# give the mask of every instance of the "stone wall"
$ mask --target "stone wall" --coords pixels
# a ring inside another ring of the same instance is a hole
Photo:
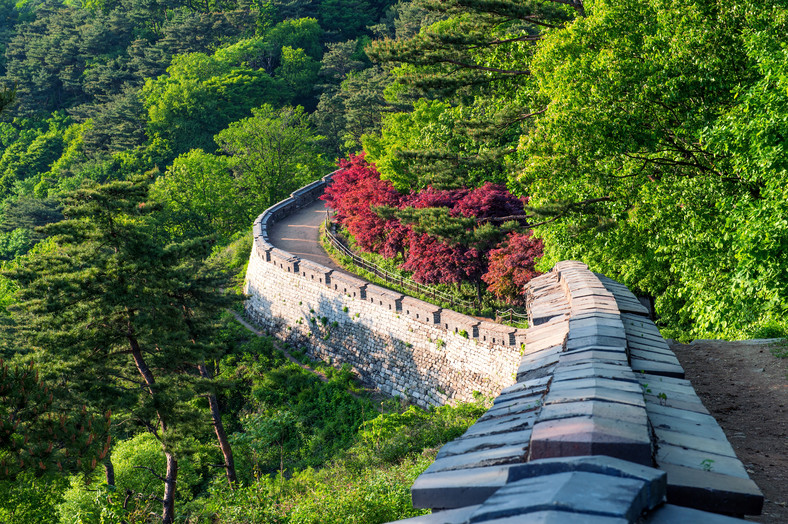
[[[268,230],[272,225],[311,203],[322,194],[332,175],[328,175],[273,206],[259,216],[254,225],[255,240],[246,276],[245,291],[249,297],[246,306],[247,315],[272,335],[305,348],[310,355],[336,365],[349,364],[362,381],[388,394],[404,396],[419,405],[424,406],[472,400],[476,390],[486,396],[495,396],[505,387],[513,383],[520,356],[523,331],[462,315],[372,284],[353,276],[292,255],[269,244]]]

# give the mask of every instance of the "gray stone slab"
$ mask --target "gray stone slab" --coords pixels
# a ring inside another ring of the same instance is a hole
[[[608,379],[617,381],[636,382],[636,378],[630,367],[624,364],[619,365],[600,362],[590,362],[588,363],[568,364],[557,367],[554,374],[554,382],[559,381],[574,380],[592,378]]]
[[[569,329],[576,329],[589,327],[604,326],[614,328],[619,330],[624,329],[624,325],[620,318],[611,318],[604,316],[599,317],[587,315],[579,319],[573,318],[569,320]]]
[[[690,508],[682,507],[670,504],[666,504],[646,516],[643,521],[643,524],[742,524],[742,520],[735,518]]]
[[[465,453],[460,455],[455,455],[438,458],[425,470],[425,474],[435,473],[443,471],[449,471],[510,464],[522,463],[526,461],[528,446],[528,442],[520,445],[513,445],[490,449],[486,449],[482,451]]]
[[[540,411],[538,417],[539,421],[553,420],[579,416],[598,417],[621,420],[630,423],[648,425],[648,417],[645,409],[637,406],[616,403],[595,401],[583,401],[581,402],[570,402],[546,405]]]
[[[639,349],[644,351],[655,352],[664,354],[675,355],[670,349],[667,343],[663,341],[650,340],[638,337],[627,336],[627,344],[630,349]]]
[[[623,518],[586,514],[582,514],[558,510],[544,510],[516,516],[490,520],[478,521],[487,524],[565,524],[569,523],[574,524],[629,524],[628,520]]]
[[[462,436],[466,438],[471,438],[475,436],[479,436],[523,430],[532,428],[537,418],[537,412],[522,413],[511,416],[505,416],[478,422],[471,426]]]
[[[419,516],[391,522],[387,524],[465,524],[472,513],[480,507],[479,504],[461,508],[442,511],[426,515]]]
[[[603,336],[619,338],[626,338],[626,333],[622,326],[620,327],[614,327],[603,325],[576,326],[570,319],[569,328],[569,339],[586,337],[589,336]]]
[[[757,515],[761,513],[763,505],[763,495],[752,480],[729,476],[681,466],[666,464],[659,468],[667,472],[668,478],[667,499],[668,503],[708,511],[741,515]]]
[[[491,467],[477,468],[420,475],[411,487],[412,504],[416,508],[457,508],[480,504],[507,482],[509,466],[495,466]]]
[[[459,455],[512,446],[519,446],[524,449],[528,447],[531,435],[531,429],[526,430],[468,438],[458,438],[444,445],[439,451],[437,455],[438,459],[451,456]]]
[[[701,426],[706,426],[720,429],[719,425],[714,417],[710,415],[691,411],[673,408],[669,406],[665,406],[656,404],[649,404],[647,408],[650,417],[659,415],[674,418],[685,420]]]
[[[634,372],[641,372],[654,375],[659,375],[669,377],[684,378],[685,375],[684,370],[680,365],[667,363],[657,362],[649,360],[645,360],[633,357],[630,362]]]
[[[670,377],[663,377],[661,376],[638,373],[636,375],[638,381],[651,387],[667,393],[672,392],[689,396],[696,395],[694,388],[689,380]]]
[[[657,427],[654,429],[658,444],[663,443],[675,446],[709,452],[717,455],[721,455],[736,458],[736,454],[729,442],[726,440],[712,439],[689,435]]]
[[[618,391],[635,393],[642,396],[643,390],[640,384],[633,380],[631,381],[601,377],[591,377],[587,378],[570,378],[563,380],[554,379],[551,385],[550,392],[550,398],[556,392],[568,390],[575,390],[588,388],[617,390]]]
[[[663,442],[658,445],[655,459],[658,465],[671,464],[737,477],[744,478],[750,478],[742,464],[736,457],[718,455],[706,450],[690,449],[671,445]]]
[[[551,390],[545,398],[545,404],[550,404],[564,402],[574,402],[591,400],[595,400],[625,404],[629,404],[645,408],[645,402],[643,398],[642,393],[638,392],[623,391],[618,389],[598,387],[596,388],[587,388],[563,389],[559,391]]]
[[[620,350],[612,351],[606,351],[594,349],[582,349],[559,354],[559,366],[567,365],[575,363],[590,362],[616,363],[621,364],[628,365],[628,359],[626,353]]]
[[[641,493],[644,506],[649,509],[655,508],[663,502],[665,497],[667,484],[667,474],[658,469],[607,456],[598,455],[596,456],[566,457],[549,459],[535,460],[523,465],[513,466],[509,469],[508,482],[512,482],[525,478],[533,478],[551,474],[572,471],[582,471],[638,480],[643,482],[643,489]]]
[[[643,481],[578,471],[549,475],[537,478],[527,478],[504,486],[489,498],[470,516],[469,523],[487,522],[492,520],[526,515],[539,511],[553,511],[560,510],[572,514],[588,514],[626,519],[631,522],[637,519],[643,510],[640,496]]]
[[[516,380],[518,381],[531,380],[543,377],[547,377],[551,376],[557,363],[557,359],[546,358],[533,366],[521,364],[516,373]]]
[[[579,312],[571,317],[571,321],[577,321],[589,318],[599,319],[604,318],[614,320],[623,320],[620,314],[616,312],[600,311],[596,311],[591,310]]]
[[[550,377],[542,377],[535,379],[516,383],[501,390],[501,394],[494,401],[494,403],[506,401],[507,396],[514,394],[520,394],[524,393],[529,394],[533,391],[545,390],[550,381]]]
[[[606,346],[616,348],[627,348],[626,338],[622,337],[615,337],[609,336],[595,335],[576,337],[574,337],[570,331],[566,344],[567,351],[570,351],[588,346],[596,345],[597,346]]]
[[[615,457],[645,465],[652,465],[651,441],[648,427],[641,424],[632,424],[616,419],[607,419],[600,417],[573,417],[564,419],[538,422],[533,429],[530,452],[531,459],[589,455],[605,455]]]
[[[698,413],[709,414],[708,410],[703,405],[697,397],[692,397],[674,393],[668,394],[663,392],[655,394],[644,393],[644,397],[646,401],[647,405],[650,403],[688,411],[693,411]]]
[[[538,395],[526,396],[513,399],[507,402],[503,402],[496,404],[478,419],[477,423],[494,418],[505,417],[538,411],[541,407],[543,402],[543,394]]]
[[[716,423],[712,424],[692,420],[684,417],[674,416],[656,413],[651,409],[654,406],[650,404],[647,407],[647,412],[651,423],[654,427],[700,437],[718,440],[728,440],[722,430]],[[681,413],[691,413],[683,411]]]

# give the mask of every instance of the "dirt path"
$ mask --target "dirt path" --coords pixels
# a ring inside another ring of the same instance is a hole
[[[687,377],[692,383],[707,409],[715,416],[750,475],[764,493],[766,500],[762,515],[747,520],[772,524],[788,523],[788,358],[777,358],[772,353],[773,341],[755,341],[731,342],[712,340],[697,340],[690,344],[673,344],[672,348],[685,369]]]

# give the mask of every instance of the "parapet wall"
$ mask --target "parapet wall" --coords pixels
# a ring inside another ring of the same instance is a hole
[[[513,384],[524,338],[524,331],[460,314],[367,282],[352,275],[306,260],[275,247],[269,242],[269,230],[271,226],[312,203],[322,194],[333,173],[299,190],[262,213],[254,223],[254,242],[246,277],[246,314],[270,333],[282,339],[306,348],[311,355],[336,365],[349,364],[364,382],[392,395],[401,395],[422,406],[473,400],[474,392],[494,397],[505,387]]]

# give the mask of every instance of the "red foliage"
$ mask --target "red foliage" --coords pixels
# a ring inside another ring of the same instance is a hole
[[[503,186],[490,183],[486,184],[469,192],[463,197],[457,200],[453,208],[455,215],[461,214],[467,217],[484,218],[504,217],[523,214],[523,202],[512,194]]]
[[[488,285],[488,290],[501,298],[507,299],[511,303],[524,304],[523,288],[526,283],[539,274],[534,267],[535,259],[542,255],[543,247],[542,239],[534,239],[530,233],[511,233],[501,247],[489,251],[489,264],[487,272],[481,277]]]
[[[474,249],[459,245],[449,245],[427,234],[421,234],[411,231],[408,236],[409,246],[407,260],[400,267],[408,271],[413,271],[412,277],[415,281],[423,283],[439,283],[460,282],[464,280],[477,280],[482,272],[482,256]]]
[[[542,243],[526,234],[512,233],[497,249],[477,248],[445,243],[426,233],[418,233],[395,218],[383,219],[372,208],[386,206],[402,209],[409,207],[420,209],[434,207],[449,208],[451,217],[488,218],[522,215],[527,198],[518,199],[508,192],[505,187],[489,183],[474,189],[437,190],[430,187],[420,192],[403,195],[397,192],[390,182],[381,180],[375,166],[366,162],[363,153],[341,161],[331,184],[322,198],[337,213],[336,220],[348,229],[361,249],[379,253],[388,258],[401,256],[405,262],[399,267],[413,272],[412,279],[424,283],[454,283],[468,280],[478,282],[482,279],[496,295],[515,301],[522,300],[522,286],[537,274],[533,267],[534,259],[542,254]]]
[[[372,206],[385,206],[399,207],[402,197],[388,181],[381,180],[375,166],[365,161],[363,153],[359,155],[351,155],[348,160],[340,160],[340,170],[334,175],[332,184],[330,184],[321,198],[333,209],[337,212],[336,220],[347,227],[362,249],[373,252],[383,243],[387,235],[387,221],[381,218],[372,210]]]

